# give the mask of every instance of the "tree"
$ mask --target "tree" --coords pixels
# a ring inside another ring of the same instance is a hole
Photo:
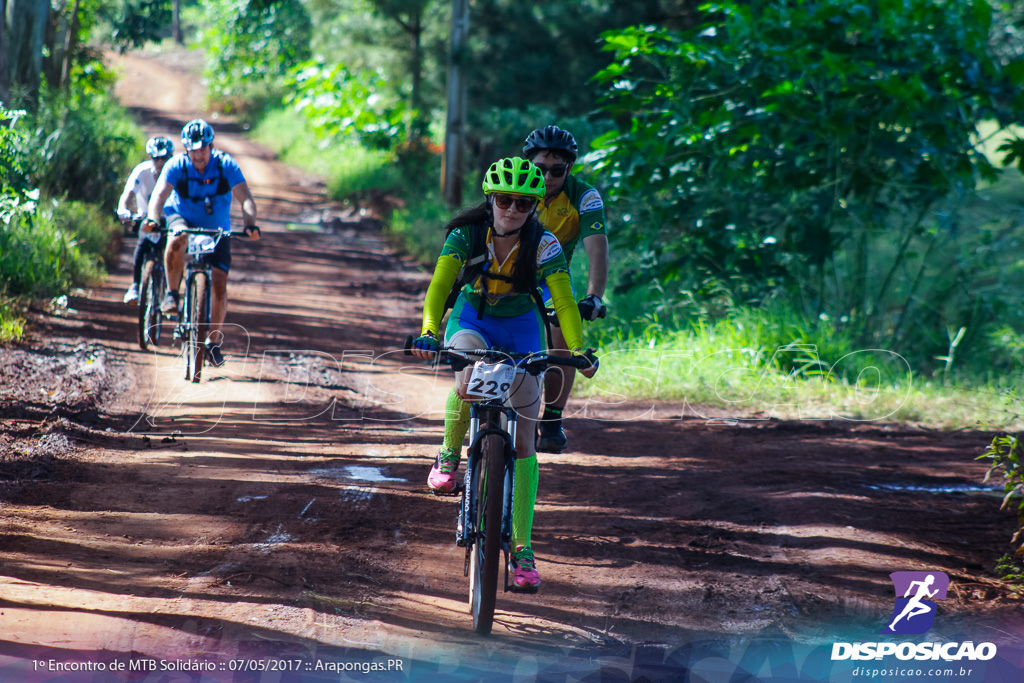
[[[179,12],[180,8],[180,0],[170,3],[166,0],[120,0],[122,1],[102,8],[102,13],[106,15],[113,27],[111,42],[121,51],[142,46],[149,41],[158,41],[169,22],[175,40],[182,44]]]
[[[202,37],[207,48],[207,71],[210,93],[227,106],[255,106],[258,110],[265,100],[279,101],[284,81],[292,68],[310,57],[311,18],[301,0],[210,0],[206,5],[206,15],[209,20]]]
[[[0,105],[9,102],[10,82],[10,74],[8,60],[8,52],[6,20],[6,0],[0,0]]]
[[[926,259],[916,274],[907,268],[914,241],[935,246],[956,227],[947,217],[982,178],[992,179],[997,173],[978,145],[977,122],[988,118],[1008,125],[1021,110],[1019,62],[1000,63],[988,53],[993,10],[984,0],[872,0],[856,4],[840,0],[773,2],[758,0],[746,3],[724,2],[709,6],[703,22],[689,31],[671,31],[649,26],[606,33],[603,41],[615,60],[596,77],[607,93],[602,109],[618,123],[602,141],[601,166],[628,222],[618,233],[636,260],[630,283],[656,278],[678,293],[710,297],[725,290],[735,302],[757,302],[780,290],[814,316],[825,311],[851,316],[864,325],[864,335],[891,339],[908,326]],[[902,301],[890,300],[901,272]],[[889,251],[872,250],[883,242]]]
[[[425,105],[423,90],[424,49],[423,41],[426,30],[426,15],[433,0],[373,0],[376,10],[396,23],[408,38],[407,65],[410,83],[409,108],[412,116],[410,124],[409,139],[419,140],[425,137],[429,128],[430,114]]]
[[[42,2],[35,0],[7,0],[6,13],[8,32],[8,50],[10,81],[10,95],[15,105],[22,105],[34,110],[38,104],[47,21],[50,7],[48,2]]]

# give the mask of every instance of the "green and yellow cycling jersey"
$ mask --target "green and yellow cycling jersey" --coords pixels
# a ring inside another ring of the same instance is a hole
[[[501,317],[519,316],[532,309],[536,309],[536,304],[529,293],[514,291],[511,283],[500,279],[478,278],[476,282],[466,285],[462,291],[469,299],[474,308],[478,308],[483,297],[485,314]],[[567,263],[557,239],[548,231],[541,236],[536,256],[538,282],[543,282],[555,272],[568,273]],[[443,246],[440,257],[454,257],[462,264],[469,258],[471,249],[470,226],[463,226],[452,230]],[[518,243],[503,263],[498,261],[493,248],[493,229],[488,227],[486,242],[488,257],[487,272],[510,277],[519,249]]]
[[[546,285],[550,291],[554,309],[569,349],[582,347],[582,324],[569,280],[568,268],[560,244],[552,234],[544,231],[537,248],[537,281]],[[438,334],[447,298],[458,278],[459,271],[470,257],[472,246],[470,230],[482,230],[483,226],[462,226],[450,231],[437,262],[423,305],[422,334]],[[479,277],[475,283],[465,285],[459,295],[479,311],[482,302],[484,316],[515,318],[532,310],[536,312],[538,326],[544,324],[531,293],[514,291],[507,283]],[[511,272],[515,250],[504,264],[499,264],[490,246],[490,228],[488,228],[488,252],[491,256],[489,267],[494,272]],[[492,285],[484,291],[485,283]]]
[[[567,175],[562,191],[556,197],[541,202],[538,215],[541,224],[550,232],[555,235],[562,246],[567,262],[571,261],[574,250],[581,240],[591,235],[606,234],[606,221],[603,201],[598,191],[587,183],[572,175]]]

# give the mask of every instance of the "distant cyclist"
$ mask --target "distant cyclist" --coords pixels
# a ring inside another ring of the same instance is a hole
[[[227,283],[231,260],[231,241],[230,210],[232,197],[240,203],[243,221],[243,233],[251,239],[259,239],[259,228],[255,225],[257,210],[254,198],[237,163],[228,153],[213,149],[214,130],[205,120],[195,118],[183,127],[181,137],[186,153],[175,157],[164,167],[148,206],[147,230],[157,224],[162,216],[166,215],[169,236],[165,252],[165,269],[168,292],[160,308],[165,313],[176,313],[179,308],[178,288],[184,269],[184,259],[188,236],[180,232],[187,227],[210,229],[222,228],[225,232],[213,253],[203,257],[212,267],[212,298],[210,331],[205,343],[208,361],[216,368],[225,363],[222,352],[223,326],[227,310]]]
[[[473,255],[473,244],[482,244],[486,267],[481,268],[478,276],[459,290],[443,336],[444,344],[459,349],[489,348],[524,353],[543,351],[543,317],[532,294],[539,283],[545,283],[551,291],[555,311],[575,354],[583,353],[580,316],[570,287],[566,261],[557,240],[538,223],[535,213],[538,200],[544,196],[544,178],[537,168],[527,160],[518,157],[501,159],[490,166],[482,184],[486,201],[455,216],[447,225],[448,233],[424,300],[421,335],[414,340],[412,353],[428,361],[443,343],[438,335],[445,305],[463,266]],[[533,514],[540,475],[534,445],[535,423],[540,407],[540,388],[538,379],[522,374],[513,387],[510,400],[518,412],[512,522],[512,591],[535,592],[540,582],[531,545]],[[460,373],[447,400],[443,444],[428,475],[428,487],[436,492],[453,492],[463,443],[469,423],[470,407],[460,396],[469,378],[469,370]],[[583,374],[590,376],[598,369],[593,366]]]
[[[154,137],[147,140],[146,151],[150,159],[139,164],[130,173],[118,203],[117,215],[123,224],[131,223],[133,216],[146,215],[151,196],[162,168],[174,153],[173,141],[167,137]],[[133,260],[133,281],[124,296],[123,302],[127,304],[138,302],[139,297],[139,288],[142,266],[145,260],[152,255],[162,254],[164,240],[153,241],[140,235],[135,248]]]
[[[541,224],[559,240],[567,262],[571,262],[576,247],[582,242],[589,261],[586,294],[578,303],[581,319],[592,321],[605,314],[603,298],[608,278],[608,251],[607,228],[603,201],[597,190],[570,173],[578,155],[578,146],[572,134],[554,125],[541,129],[533,130],[526,139],[522,152],[544,175],[546,193],[537,213]],[[559,453],[567,447],[567,440],[561,419],[575,379],[575,369],[561,366],[546,373],[544,384],[544,410],[539,427],[537,451]],[[558,325],[550,325],[552,355],[567,355],[566,337]]]

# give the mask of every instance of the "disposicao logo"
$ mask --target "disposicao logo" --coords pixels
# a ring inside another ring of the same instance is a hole
[[[944,572],[921,572],[906,571],[890,573],[890,577],[894,586],[896,598],[891,620],[886,628],[880,632],[884,634],[923,634],[933,626],[937,606],[934,600],[945,600],[949,584],[949,577]]]
[[[941,571],[923,572],[907,572],[890,573],[895,592],[895,605],[887,625],[880,633],[887,635],[911,635],[925,633],[933,626],[937,609],[936,600],[945,600],[949,584],[949,577]],[[831,660],[879,660],[894,655],[898,660],[986,661],[996,657],[997,649],[993,643],[985,642],[977,644],[969,642],[879,642],[833,643]]]

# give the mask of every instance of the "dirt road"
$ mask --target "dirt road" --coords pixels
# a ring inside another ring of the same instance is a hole
[[[455,501],[425,494],[423,480],[440,438],[439,411],[448,381],[404,360],[397,347],[414,327],[428,276],[391,249],[377,222],[325,202],[321,183],[277,162],[230,121],[211,116],[219,145],[237,158],[257,198],[264,240],[234,244],[225,368],[207,371],[202,384],[185,383],[174,347],[144,353],[134,345],[133,308],[119,303],[130,278],[127,246],[120,267],[104,285],[71,297],[68,308],[38,313],[27,342],[0,350],[0,681],[669,680],[712,681],[850,680],[856,662],[831,660],[833,642],[877,641],[894,608],[893,571],[942,572],[952,580],[929,639],[996,643],[1000,653],[957,681],[1019,680],[1024,671],[1024,604],[992,572],[1014,526],[974,460],[992,435],[878,423],[757,421],[667,404],[590,400],[585,418],[568,419],[572,451],[544,456],[534,536],[543,585],[537,596],[499,595],[494,633],[486,639],[472,634],[460,550],[453,544]],[[152,134],[176,135],[182,123],[205,111],[196,78],[185,75],[190,55],[112,58],[124,76],[117,93]]]

